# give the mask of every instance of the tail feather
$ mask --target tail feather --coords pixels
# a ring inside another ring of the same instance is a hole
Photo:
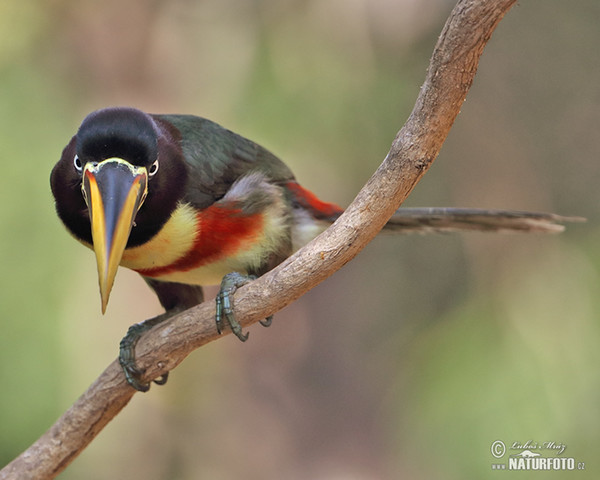
[[[508,233],[512,232],[533,233],[560,233],[565,229],[563,223],[572,222],[585,222],[583,217],[569,217],[548,213],[542,213],[519,211],[455,208],[399,208],[385,226],[383,231],[392,231],[400,233],[440,233],[462,231],[475,231]]]
[[[469,231],[508,233],[516,232],[529,233],[559,233],[565,230],[564,223],[577,222],[585,222],[586,218],[561,216],[555,214],[524,211],[439,207],[427,207],[423,208],[399,208],[384,227],[384,231],[402,233],[439,233]],[[343,209],[335,204],[321,201],[311,192],[302,187],[293,180],[284,185],[290,195],[295,211],[296,234],[298,241],[312,238],[328,224],[333,222],[343,213]]]

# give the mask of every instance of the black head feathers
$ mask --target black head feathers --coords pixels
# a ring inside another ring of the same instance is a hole
[[[85,161],[100,161],[113,157],[122,158],[135,165],[142,166],[147,166],[153,163],[158,157],[158,144],[159,130],[151,116],[134,108],[106,108],[92,113],[85,118],[78,131],[76,149],[78,155]]]

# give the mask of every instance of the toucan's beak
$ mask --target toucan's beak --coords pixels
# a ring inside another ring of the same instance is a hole
[[[90,213],[93,245],[97,261],[99,283],[103,313],[105,312],[111,289],[137,213],[146,196],[148,176],[146,168],[135,166],[119,158],[110,158],[99,163],[91,162],[86,164],[83,173],[82,191]]]

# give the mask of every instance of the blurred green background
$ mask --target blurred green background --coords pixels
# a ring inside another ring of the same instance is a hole
[[[229,336],[194,353],[172,374],[168,385],[135,398],[60,478],[88,480],[126,478],[163,479],[456,479],[522,475],[491,472],[493,440],[566,443],[565,455],[587,463],[577,479],[598,478],[597,454],[600,426],[599,337],[600,235],[598,224],[600,169],[600,56],[599,1],[523,0],[503,20],[484,53],[474,85],[438,160],[408,200],[407,205],[529,209],[585,216],[589,223],[569,226],[562,236],[496,236],[482,234],[378,238],[339,273],[279,314],[269,330],[253,327],[247,345]],[[118,343],[128,326],[160,311],[157,301],[136,274],[120,270],[106,316],[101,315],[93,254],[71,239],[55,216],[48,178],[53,164],[87,112],[108,105],[130,105],[152,112],[204,115],[266,146],[290,164],[302,183],[325,199],[347,205],[386,154],[393,137],[411,111],[438,34],[454,2],[445,0],[206,0],[143,1],[3,0],[0,6],[0,314],[2,321],[0,340],[0,465],[6,464],[44,432],[116,355]],[[566,478],[561,472],[539,477]]]

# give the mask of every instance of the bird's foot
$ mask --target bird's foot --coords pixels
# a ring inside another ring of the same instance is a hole
[[[132,325],[128,330],[125,336],[120,343],[119,362],[122,368],[128,383],[138,391],[145,392],[149,390],[151,384],[141,382],[141,378],[145,370],[137,367],[135,360],[135,347],[138,341],[144,333],[167,318],[166,313],[139,323]],[[163,385],[167,382],[168,376],[168,372],[152,381],[158,385]]]
[[[220,334],[222,333],[223,321],[225,320],[234,334],[242,341],[247,341],[249,333],[244,334],[241,325],[236,319],[233,311],[232,296],[238,288],[256,279],[255,275],[244,275],[237,272],[233,272],[224,276],[222,280],[219,292],[216,297],[216,314],[215,319],[218,332]],[[260,322],[263,326],[267,327],[271,325],[273,316],[270,316]]]

